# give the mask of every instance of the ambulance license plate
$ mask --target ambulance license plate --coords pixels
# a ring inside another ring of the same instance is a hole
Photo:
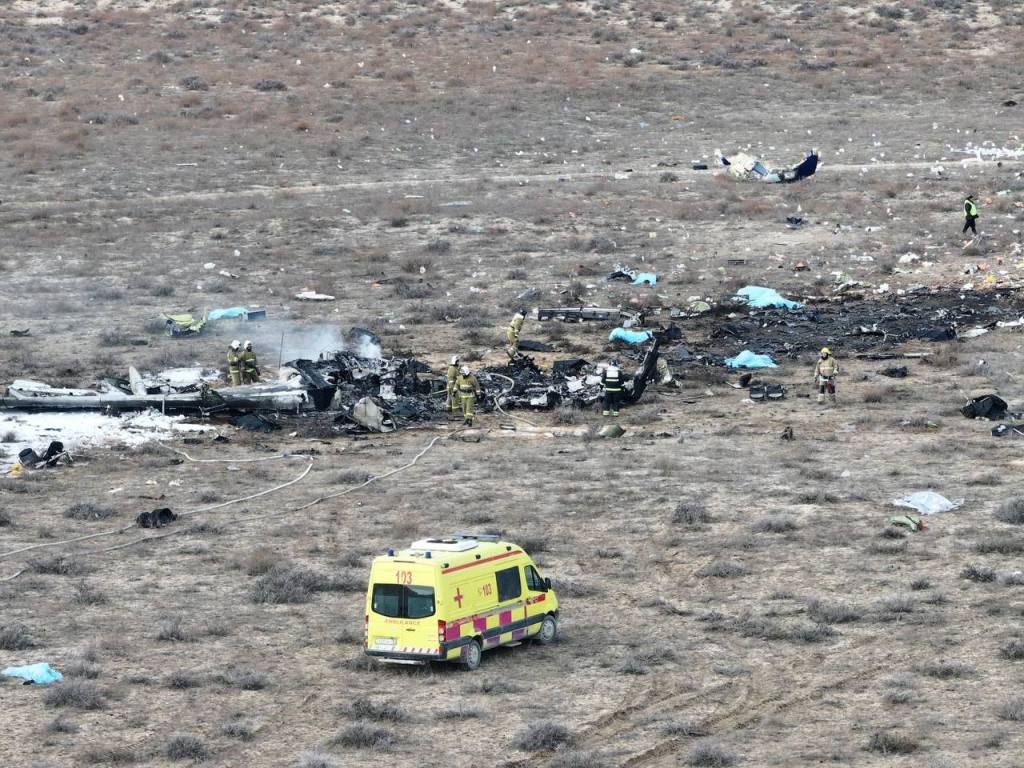
[[[373,648],[379,650],[390,650],[394,649],[396,642],[394,638],[378,638],[374,641]]]

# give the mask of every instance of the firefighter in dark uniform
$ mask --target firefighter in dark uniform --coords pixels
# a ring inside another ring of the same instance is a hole
[[[615,360],[609,360],[602,373],[601,380],[604,394],[603,403],[603,416],[619,417],[619,404],[623,387],[623,381],[621,372]]]

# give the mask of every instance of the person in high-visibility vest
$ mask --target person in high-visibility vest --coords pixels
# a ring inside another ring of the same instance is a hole
[[[818,387],[817,403],[823,403],[826,392],[833,405],[836,401],[835,379],[839,371],[839,366],[828,347],[823,347],[814,370],[815,382]]]
[[[241,382],[240,373],[240,367],[242,358],[241,353],[241,342],[236,339],[231,342],[227,356],[228,370],[232,386],[239,386]]]
[[[477,379],[470,371],[469,366],[461,366],[456,383],[460,395],[465,426],[471,427],[474,419],[474,407],[476,398],[482,396],[482,389]]]
[[[446,371],[446,392],[447,400],[446,404],[448,413],[454,413],[459,405],[459,397],[457,385],[457,380],[459,375],[460,355],[454,355],[451,359]]]
[[[976,221],[978,217],[978,209],[973,195],[968,195],[965,200],[963,205],[965,221],[962,231],[965,234],[969,228],[975,236],[978,234],[976,228]]]
[[[603,416],[619,417],[619,403],[623,387],[623,381],[620,369],[614,360],[609,360],[602,373],[601,381],[603,388]]]
[[[253,345],[251,340],[246,340],[241,354],[242,372],[242,382],[248,384],[258,383],[260,379],[260,372],[256,354],[253,349]]]
[[[511,320],[506,332],[507,344],[506,351],[510,360],[515,359],[518,354],[519,338],[525,319],[525,309],[519,309]]]

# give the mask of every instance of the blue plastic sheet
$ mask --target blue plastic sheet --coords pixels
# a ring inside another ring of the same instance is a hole
[[[744,350],[734,357],[725,359],[726,365],[732,368],[774,368],[778,367],[769,355],[757,355],[748,350]]]
[[[657,276],[653,273],[639,272],[635,277],[632,282],[633,285],[647,284],[653,286],[657,285]]]
[[[247,310],[243,307],[232,307],[225,309],[215,309],[209,312],[208,317],[209,320],[216,320],[226,318],[236,318],[243,317]]]
[[[38,663],[20,667],[10,667],[1,671],[0,675],[21,678],[27,681],[35,684],[44,685],[63,681],[62,674],[51,668],[48,663]]]
[[[776,290],[758,286],[745,286],[737,291],[736,296],[746,299],[748,306],[755,308],[783,308],[791,310],[801,309],[804,305],[800,303],[785,299]]]
[[[652,331],[633,331],[622,328],[614,328],[609,335],[609,341],[621,341],[631,344],[642,344],[650,340],[653,336]]]

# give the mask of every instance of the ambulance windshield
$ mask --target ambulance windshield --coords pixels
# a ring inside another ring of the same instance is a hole
[[[434,587],[420,586],[408,586],[393,584],[375,584],[372,593],[372,610],[377,614],[393,618],[421,619],[431,616],[435,613],[434,594]]]

